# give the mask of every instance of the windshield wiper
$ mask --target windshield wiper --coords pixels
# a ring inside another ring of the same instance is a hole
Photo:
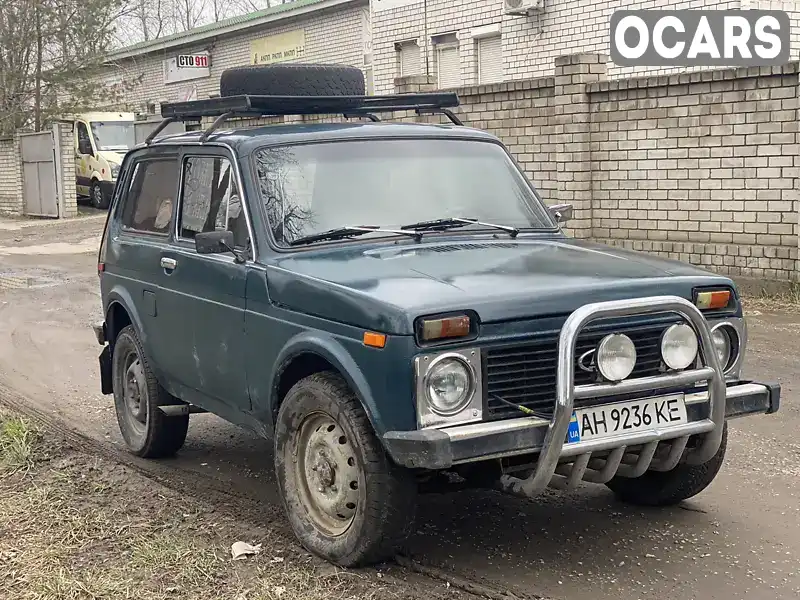
[[[453,228],[464,227],[468,225],[480,225],[485,227],[496,228],[508,232],[513,239],[520,233],[517,228],[503,225],[481,222],[476,219],[462,218],[444,218],[434,220],[424,221],[402,226],[401,230],[434,231],[442,231]]]
[[[341,239],[363,235],[375,232],[383,232],[414,237],[418,242],[421,238],[423,233],[416,231],[394,230],[381,228],[377,226],[354,225],[356,226],[345,226],[329,230],[315,234],[301,237],[289,242],[289,246],[294,246],[308,244],[320,241]]]

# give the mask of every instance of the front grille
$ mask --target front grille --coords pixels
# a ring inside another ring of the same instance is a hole
[[[553,331],[542,335],[531,341],[508,345],[489,347],[484,350],[488,419],[495,420],[523,416],[518,409],[501,400],[523,406],[545,416],[552,416],[555,401],[557,361],[557,343],[560,331]],[[629,336],[635,344],[637,352],[637,363],[630,378],[659,375],[661,364],[660,341],[662,332],[672,323],[680,322],[680,318],[672,315],[656,317],[622,325],[618,321],[599,321],[593,327],[585,329],[578,336],[575,355],[575,385],[592,384],[595,380],[595,375],[578,368],[577,360],[583,353],[596,347],[602,338],[609,333],[623,333]],[[609,399],[589,399],[576,400],[575,407],[582,407],[609,401]]]

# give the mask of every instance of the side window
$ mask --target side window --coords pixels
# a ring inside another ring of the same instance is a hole
[[[134,165],[131,179],[122,210],[121,224],[124,229],[168,235],[173,219],[173,209],[178,178],[178,162],[176,157],[168,158],[144,159]]]
[[[78,144],[79,150],[83,153],[87,150],[91,148],[91,143],[87,127],[84,123],[78,121],[77,126],[77,132]]]
[[[188,157],[184,163],[184,178],[179,229],[181,238],[193,239],[196,233],[220,230],[228,230],[234,233],[234,243],[236,248],[246,248],[248,240],[248,230],[241,197],[238,190],[231,163],[227,158],[216,156]]]

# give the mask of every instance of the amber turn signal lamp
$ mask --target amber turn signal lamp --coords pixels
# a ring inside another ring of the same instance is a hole
[[[365,346],[373,347],[378,348],[385,348],[386,338],[384,334],[372,332],[365,332],[363,336],[363,342]]]
[[[698,292],[696,299],[696,305],[700,310],[715,309],[719,309],[727,307],[730,301],[731,293],[729,290],[722,290],[718,291]]]
[[[469,335],[470,331],[470,318],[467,316],[458,316],[439,319],[422,321],[421,334],[422,341],[429,341],[441,339],[463,337]]]

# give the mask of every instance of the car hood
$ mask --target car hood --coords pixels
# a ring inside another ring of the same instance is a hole
[[[506,241],[439,241],[376,247],[357,244],[340,246],[334,249],[304,252],[280,258],[268,266],[269,293],[273,301],[292,310],[387,333],[412,334],[414,321],[418,316],[473,309],[484,323],[566,314],[589,302],[658,295],[675,295],[691,300],[693,286],[732,284],[730,280],[684,263],[599,244],[559,237]]]

